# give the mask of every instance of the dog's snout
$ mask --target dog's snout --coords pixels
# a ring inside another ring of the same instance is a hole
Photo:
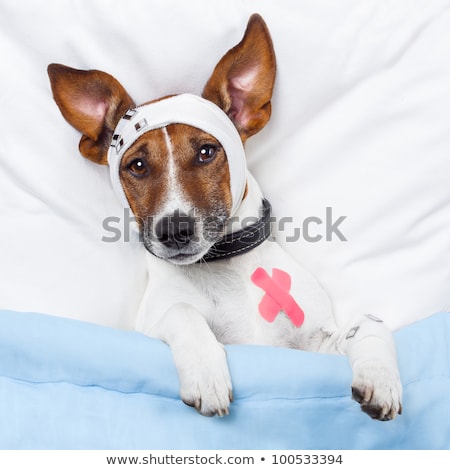
[[[195,219],[191,216],[179,211],[176,211],[172,214],[161,218],[157,223],[155,227],[155,234],[159,242],[160,242],[169,248],[181,248],[189,244],[193,239],[195,232]]]

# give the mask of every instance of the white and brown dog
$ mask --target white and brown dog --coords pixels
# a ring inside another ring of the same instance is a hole
[[[83,71],[52,63],[48,69],[55,100],[67,121],[83,134],[79,145],[82,155],[98,164],[109,164],[113,186],[124,204],[133,210],[151,265],[148,287],[136,323],[137,329],[170,345],[179,376],[181,399],[206,416],[227,414],[232,397],[232,386],[223,344],[241,343],[282,346],[320,352],[348,354],[353,370],[352,396],[371,417],[382,420],[393,419],[401,410],[401,388],[393,339],[383,322],[372,316],[362,315],[345,325],[336,325],[328,297],[311,274],[303,269],[276,243],[267,240],[270,232],[270,205],[262,196],[258,185],[246,169],[243,145],[248,138],[262,129],[269,120],[276,65],[272,43],[267,27],[259,15],[250,18],[243,40],[221,59],[203,90],[202,97],[185,94],[165,97],[137,107],[125,90],[112,76],[100,71]]]

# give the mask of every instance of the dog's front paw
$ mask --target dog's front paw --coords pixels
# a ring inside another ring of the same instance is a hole
[[[222,345],[218,345],[213,350],[209,350],[207,356],[192,358],[188,361],[178,370],[180,382],[180,395],[183,402],[188,405],[196,408],[200,414],[210,417],[216,414],[220,416],[227,415],[230,404],[232,400],[232,385],[227,363],[225,350]]]
[[[360,403],[362,411],[368,414],[371,418],[383,421],[387,421],[393,419],[402,412],[401,398],[402,394],[402,386],[397,371],[387,367],[383,364],[375,361],[367,361],[354,370],[354,377],[352,385],[352,395],[353,399]]]

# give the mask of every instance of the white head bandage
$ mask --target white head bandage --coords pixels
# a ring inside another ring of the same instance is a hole
[[[224,148],[228,161],[232,199],[232,205],[231,216],[235,213],[241,202],[246,187],[246,165],[244,149],[238,132],[233,123],[221,109],[211,102],[198,96],[187,94],[179,95],[141,106],[129,110],[119,122],[114,132],[111,146],[108,152],[108,160],[112,184],[115,192],[124,206],[130,207],[119,178],[119,170],[122,157],[135,141],[146,132],[173,124],[186,124],[197,128],[215,137]]]

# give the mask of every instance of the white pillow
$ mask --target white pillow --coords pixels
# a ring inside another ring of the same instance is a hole
[[[122,230],[124,214],[111,189],[107,169],[84,160],[77,151],[79,135],[64,121],[52,98],[45,67],[53,61],[79,68],[103,70],[115,76],[138,103],[170,93],[188,92],[199,93],[219,58],[241,39],[250,13],[261,12],[272,33],[278,61],[278,77],[273,102],[273,117],[266,129],[249,141],[247,148],[249,165],[273,206],[277,221],[279,241],[303,264],[315,274],[329,292],[339,322],[362,312],[382,316],[393,329],[450,307],[450,14],[447,0],[422,3],[347,0],[343,2],[318,1],[241,2],[117,0],[39,2],[7,0],[0,4],[0,47],[2,62],[0,77],[0,151],[1,219],[0,308],[37,311],[124,328],[133,328],[133,318],[147,278],[141,248],[136,241],[105,242],[114,235],[106,226]],[[298,235],[296,229],[305,225],[310,231]]]

